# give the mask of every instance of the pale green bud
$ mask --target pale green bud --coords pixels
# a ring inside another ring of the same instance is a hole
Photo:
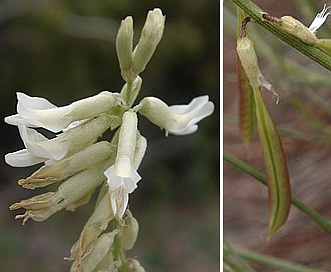
[[[157,8],[152,11],[149,11],[146,19],[145,24],[142,30],[140,39],[137,45],[134,50],[133,55],[133,72],[137,74],[141,73],[145,68],[154,53],[155,50],[162,37],[165,23],[165,16],[162,15],[162,11]]]
[[[127,215],[124,219],[125,224],[122,228],[122,245],[124,250],[128,250],[132,249],[136,241],[138,235],[139,227],[138,221],[133,217],[131,212],[127,211]]]
[[[72,210],[79,206],[74,204],[76,201],[80,201],[83,197],[89,194],[105,180],[105,176],[100,171],[92,170],[84,170],[61,184],[56,192],[50,192],[40,195],[35,196],[29,199],[11,205],[9,210],[16,210],[22,208],[27,210],[23,215],[17,215],[15,219],[23,218],[23,224],[30,218],[36,221],[43,221],[55,213],[65,208]]]
[[[122,20],[121,23],[116,39],[116,49],[120,66],[121,70],[122,70],[126,71],[130,69],[132,64],[132,58],[133,36],[133,20],[131,16],[129,16]]]
[[[134,154],[133,163],[133,167],[136,169],[138,169],[145,154],[147,146],[147,142],[146,138],[142,136],[138,131],[137,133],[136,142],[136,146]]]
[[[59,161],[52,165],[46,165],[42,167],[27,178],[19,180],[18,184],[25,188],[34,189],[39,187],[43,187],[53,183],[68,179],[68,178],[81,171],[88,168],[97,169],[102,171],[106,170],[102,168],[102,162],[108,161],[110,165],[114,163],[116,154],[116,146],[113,145],[105,141],[101,141],[94,144],[66,159]]]

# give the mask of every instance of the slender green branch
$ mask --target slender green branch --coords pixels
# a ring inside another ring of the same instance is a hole
[[[309,207],[296,197],[297,196],[292,195],[291,201],[293,205],[297,207],[299,210],[307,215],[327,232],[331,234],[331,221],[327,219],[321,215],[313,209]],[[265,175],[248,165],[244,162],[233,156],[224,151],[223,156],[224,160],[230,163],[236,167],[254,178],[254,180],[259,182],[263,184],[263,185],[267,185],[267,181]]]
[[[234,3],[245,11],[248,15],[252,17],[252,19],[263,27],[268,30],[274,34],[279,38],[299,51],[310,58],[318,63],[327,69],[331,71],[331,57],[319,49],[311,45],[305,43],[298,38],[289,33],[284,30],[278,25],[262,18],[262,14],[265,12],[261,8],[249,0],[233,0]]]
[[[232,246],[226,245],[224,247],[224,252],[234,253],[237,255],[249,260],[253,261],[278,269],[282,269],[282,271],[299,272],[322,272],[322,270],[311,268],[292,262],[283,260],[284,259],[277,258],[264,254],[259,253],[249,250],[240,248],[236,246],[230,245]]]
[[[244,259],[235,252],[232,250],[232,246],[224,237],[223,242],[224,253],[223,256],[223,264],[226,264],[236,272],[239,271],[252,272],[256,272],[256,270],[251,267],[246,259]]]
[[[226,272],[238,272],[242,271],[242,267],[240,267],[230,260],[227,256],[223,256],[223,270]]]

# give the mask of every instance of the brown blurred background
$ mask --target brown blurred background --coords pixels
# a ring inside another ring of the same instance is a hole
[[[292,187],[292,192],[304,202],[325,216],[331,219],[331,147],[330,121],[331,97],[330,72],[321,67],[257,25],[251,24],[250,29],[255,45],[261,69],[266,79],[272,83],[281,96],[281,103],[277,105],[269,92],[262,91],[268,109],[283,138],[283,143],[288,161]],[[266,236],[268,220],[268,211],[267,192],[265,187],[254,182],[252,178],[224,162],[224,235],[229,243],[297,262],[327,271],[331,271],[331,237],[308,217],[300,212],[293,206],[287,223],[270,241],[266,241]],[[235,15],[234,4],[230,1],[226,1],[224,7],[224,36],[223,51],[224,61],[223,65],[224,71],[224,149],[261,171],[264,171],[260,147],[257,134],[250,146],[245,148],[238,131],[238,93],[236,81],[235,22]],[[253,1],[267,12],[278,17],[290,15],[298,19],[308,26],[318,12],[322,10],[324,2],[296,0],[286,1],[261,1]],[[331,21],[330,17],[317,33],[317,36],[327,38],[331,36]],[[255,265],[256,271],[282,271],[269,269],[264,266]]]
[[[18,0],[5,0],[0,2],[0,61],[1,119],[16,112],[16,91],[22,91],[31,96],[45,97],[54,104],[61,106],[104,90],[119,91],[123,84],[119,71],[114,42],[120,21],[128,15],[132,15],[134,19],[135,37],[137,41],[148,10],[159,6],[167,16],[164,36],[151,61],[142,75],[143,86],[137,102],[145,96],[152,95],[159,97],[169,104],[187,104],[193,97],[208,94],[216,107],[214,114],[199,124],[199,130],[193,135],[164,137],[164,132],[139,116],[139,130],[148,139],[149,146],[139,172],[143,178],[139,183],[139,188],[130,197],[130,208],[140,224],[140,234],[135,247],[127,256],[137,256],[147,271],[219,271],[219,261],[219,42],[219,3],[215,1],[134,1],[130,0],[114,1],[97,1],[83,0],[75,1],[53,0],[36,1]],[[40,224],[30,220],[22,227],[20,221],[13,220],[16,213],[8,210],[9,204],[46,191],[42,190],[29,191],[19,187],[15,181],[31,174],[37,167],[13,168],[2,162],[1,164],[0,197],[0,271],[39,271],[60,272],[69,271],[70,263],[63,260],[76,240],[93,208],[94,200],[73,213],[62,211]],[[1,135],[0,156],[23,148],[16,128],[0,121]]]

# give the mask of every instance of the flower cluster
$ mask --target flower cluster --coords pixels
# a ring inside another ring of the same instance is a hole
[[[123,259],[124,252],[132,248],[138,233],[138,223],[128,209],[129,195],[136,189],[141,177],[137,171],[147,149],[147,142],[138,129],[138,112],[169,134],[184,135],[195,132],[198,127],[196,123],[213,113],[214,106],[205,95],[194,99],[187,105],[169,106],[156,97],[145,97],[136,106],[132,107],[142,84],[141,73],[153,54],[162,36],[165,20],[160,8],[149,12],[138,43],[133,50],[133,19],[129,17],[122,21],[117,38],[116,45],[122,76],[126,82],[120,93],[104,91],[94,96],[83,99],[62,107],[58,107],[43,98],[29,96],[23,93],[17,93],[17,114],[5,118],[6,123],[17,126],[24,145],[24,149],[5,155],[5,160],[10,166],[23,167],[44,163],[41,168],[25,179],[17,181],[24,188],[33,189],[58,184],[57,191],[44,193],[11,205],[10,210],[25,209],[25,214],[15,216],[23,219],[23,224],[30,218],[36,221],[43,221],[55,213],[64,209],[72,211],[88,202],[97,187],[101,187],[94,212],[86,223],[77,242],[73,245],[69,259],[73,262],[71,271],[116,271],[122,267],[126,267],[126,271],[144,271],[136,259]],[[111,141],[98,141],[99,137],[109,129],[115,132]],[[42,134],[38,127],[55,134],[50,140]],[[118,252],[118,243],[123,247]]]

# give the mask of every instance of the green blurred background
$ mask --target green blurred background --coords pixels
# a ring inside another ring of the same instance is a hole
[[[16,92],[21,91],[33,96],[41,96],[59,106],[68,104],[76,100],[93,95],[103,90],[119,91],[123,84],[118,66],[115,47],[115,37],[121,20],[131,14],[134,19],[135,37],[136,43],[148,11],[159,6],[167,16],[164,36],[152,59],[142,74],[143,86],[137,102],[146,95],[158,96],[169,104],[187,104],[193,97],[208,94],[216,106],[214,114],[199,124],[199,129],[194,135],[164,137],[164,132],[139,116],[139,129],[148,141],[149,145],[139,172],[143,178],[139,183],[139,188],[130,197],[130,208],[140,224],[140,233],[134,249],[127,256],[137,256],[147,271],[219,271],[219,265],[219,2],[210,0],[204,1],[137,1],[127,0],[107,1],[75,0],[71,1],[51,0],[37,1],[8,0],[0,2],[0,62],[1,119],[16,112]],[[69,271],[70,263],[63,260],[76,240],[93,208],[94,200],[73,213],[62,211],[40,224],[29,220],[25,226],[14,220],[15,212],[10,212],[7,207],[14,202],[42,193],[46,190],[29,191],[19,187],[16,181],[29,175],[39,167],[21,168],[8,167],[3,160],[1,164],[0,201],[0,271]],[[16,128],[1,121],[1,155],[21,149],[22,145]]]

